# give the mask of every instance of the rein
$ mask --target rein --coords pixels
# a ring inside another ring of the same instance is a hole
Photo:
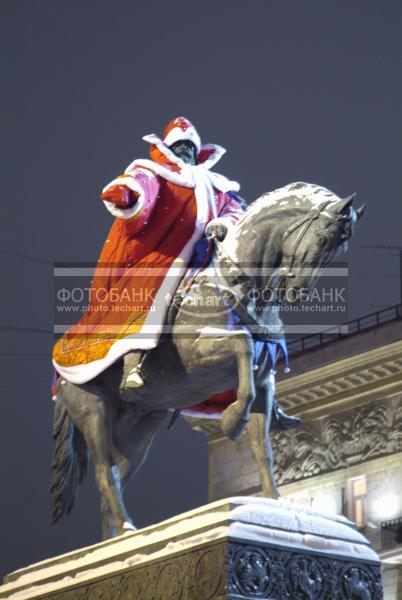
[[[284,266],[280,266],[272,272],[267,285],[254,287],[255,290],[261,290],[269,288],[273,278],[278,276],[285,277],[295,277],[291,271],[299,245],[314,221],[321,216],[325,216],[329,219],[335,221],[335,219],[329,215],[322,215],[323,211],[332,201],[327,201],[317,208],[311,209],[308,213],[294,219],[285,230],[282,236],[281,242],[281,246],[291,234],[299,228],[301,228],[295,241],[289,265]],[[228,286],[236,286],[241,280],[249,282],[251,278],[229,254],[220,241],[213,237],[218,249],[218,253],[223,254],[225,259],[229,262],[229,268],[236,269],[239,273],[236,277],[227,280]],[[222,262],[222,257],[219,257],[219,262]]]
[[[218,264],[220,275],[217,270],[215,261],[213,258],[213,265],[216,277],[219,281],[221,275],[231,292],[228,298],[229,303],[234,311],[242,320],[247,325],[251,326],[256,337],[263,340],[272,339],[272,334],[267,326],[263,325],[247,310],[242,301],[247,293],[251,290],[258,291],[270,289],[272,281],[274,277],[294,277],[292,270],[298,247],[314,221],[321,216],[323,211],[332,201],[328,201],[315,208],[311,209],[308,213],[294,219],[284,231],[281,241],[281,246],[286,239],[294,232],[300,228],[293,246],[290,263],[285,266],[280,266],[272,271],[267,284],[257,287],[252,285],[252,277],[246,273],[230,255],[222,243],[214,236],[212,236],[216,244]],[[229,276],[223,274],[222,269],[225,265],[229,269]],[[216,283],[215,288],[222,298],[222,291]],[[325,215],[328,219],[335,220],[332,216]],[[235,288],[234,293],[230,288]],[[238,288],[238,294],[236,294],[236,288]],[[233,275],[230,274],[232,270]]]
[[[285,276],[293,277],[294,275],[291,271],[295,258],[297,250],[303,238],[312,224],[314,220],[318,219],[322,214],[324,209],[332,202],[328,201],[319,206],[318,208],[313,208],[306,214],[292,222],[290,224],[285,231],[282,238],[282,244],[296,229],[301,228],[296,238],[293,249],[289,266],[285,267],[288,271]],[[335,221],[335,219],[328,215],[323,215],[329,219]]]

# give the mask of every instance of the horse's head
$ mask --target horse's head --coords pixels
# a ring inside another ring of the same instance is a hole
[[[286,288],[286,300],[296,302],[300,299],[300,290],[313,288],[322,268],[347,249],[348,242],[354,231],[357,222],[364,212],[365,204],[356,210],[353,206],[353,202],[355,195],[342,199],[337,199],[304,205],[300,213],[284,226],[281,249],[282,258],[278,274],[277,285]]]
[[[252,203],[234,228],[230,229],[223,243],[224,255],[235,271],[239,272],[243,279],[250,279],[254,286],[255,299],[276,304],[284,299],[296,303],[300,298],[302,290],[311,290],[320,274],[320,270],[347,248],[348,241],[352,235],[358,220],[363,213],[365,206],[355,209],[353,205],[354,196],[341,199],[325,187],[303,182],[296,182],[265,194]]]

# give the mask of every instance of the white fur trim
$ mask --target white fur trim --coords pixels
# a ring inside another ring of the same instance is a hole
[[[183,408],[185,409],[181,409],[181,415],[195,418],[220,420],[222,416],[222,413],[208,413],[189,408]]]
[[[163,143],[161,139],[156,134],[152,133],[143,136],[142,139],[147,142],[154,145],[158,145],[158,143]]]
[[[184,187],[195,188],[195,174],[199,172],[207,175],[213,187],[222,192],[234,191],[238,191],[240,187],[239,183],[228,179],[222,175],[211,171],[204,167],[204,163],[196,166],[186,164],[181,161],[181,172],[174,171],[163,165],[156,163],[149,159],[136,159],[128,166],[125,172],[128,174],[134,173],[135,169],[142,167],[150,170],[161,177],[171,182]]]
[[[181,172],[174,171],[163,165],[156,163],[149,159],[135,159],[127,168],[125,172],[129,174],[135,171],[138,167],[142,167],[152,171],[155,174],[177,185],[190,188],[194,188],[194,181],[189,170],[185,170]]]
[[[227,192],[232,191],[236,192],[240,190],[240,185],[237,181],[232,181],[228,179],[222,175],[214,172],[209,172],[211,181],[214,187],[219,190],[223,192]]]
[[[211,173],[204,169],[194,166],[186,165],[186,167],[190,167],[192,175],[194,179],[197,198],[197,202],[199,201],[209,207],[210,214],[214,219],[217,215],[215,196],[213,186],[211,182]],[[207,218],[204,222],[204,229],[207,222]]]
[[[156,134],[147,134],[149,135],[143,136],[143,140],[156,146],[161,152],[163,154],[173,163],[181,167],[184,163]]]
[[[145,141],[156,146],[160,151],[163,154],[173,163],[183,168],[184,162],[170,150],[170,148],[155,134],[148,134],[141,138]],[[226,149],[216,144],[204,144],[201,148],[201,150],[212,151],[214,152],[202,163],[200,163],[196,166],[208,170],[214,166],[226,152]],[[233,182],[236,187],[238,188],[230,187],[229,190],[237,191],[241,188],[237,182]],[[127,173],[130,168],[136,161],[133,161],[126,170]],[[224,176],[215,174],[225,179]]]
[[[114,217],[123,219],[127,220],[135,217],[141,213],[143,209],[144,202],[144,198],[139,198],[135,204],[131,207],[124,209],[117,206],[112,202],[104,200],[104,204],[107,209]]]
[[[209,152],[213,151],[209,157],[202,163],[200,163],[203,167],[209,169],[217,163],[220,159],[226,152],[226,149],[216,144],[203,144],[200,151],[209,151]]]
[[[127,187],[136,193],[141,194],[143,190],[139,183],[135,180],[133,176],[127,174],[126,176],[118,177],[110,182],[103,188],[102,193],[106,192],[111,188],[120,185]]]
[[[251,336],[247,330],[242,327],[235,330],[231,330],[222,328],[209,326],[205,326],[205,327],[195,330],[200,334],[199,337],[205,337],[212,336],[216,337],[217,335],[226,337],[236,335],[234,336],[239,336],[239,333],[243,334],[246,333],[250,338]]]
[[[185,273],[196,242],[202,237],[206,223],[210,217],[212,200],[209,198],[212,188],[208,183],[208,171],[199,172],[195,187],[195,194],[197,205],[197,218],[192,236],[184,247],[180,255],[175,259],[174,264],[168,271],[161,286],[156,295],[153,306],[157,309],[149,312],[143,324],[142,331],[153,331],[153,335],[141,336],[141,332],[137,335],[130,335],[115,342],[106,355],[101,359],[82,365],[63,367],[53,360],[53,364],[56,370],[71,383],[82,384],[92,379],[111,365],[123,355],[132,350],[148,350],[157,346],[160,335],[163,330],[165,315],[161,314],[162,310],[166,314],[167,309],[166,298],[172,297],[176,290],[181,278]],[[153,165],[160,166],[155,163],[147,161]]]
[[[184,130],[179,127],[174,127],[162,141],[168,146],[170,146],[176,142],[182,140],[187,140],[192,142],[196,147],[198,153],[201,147],[201,140],[199,134],[193,126],[191,126]]]

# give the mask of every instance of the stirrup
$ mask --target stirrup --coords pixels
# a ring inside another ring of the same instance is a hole
[[[133,371],[128,374],[124,383],[123,388],[135,389],[144,385],[144,381],[137,367]]]

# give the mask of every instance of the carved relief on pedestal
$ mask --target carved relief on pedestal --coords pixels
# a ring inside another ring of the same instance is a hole
[[[324,574],[321,566],[319,560],[314,557],[300,555],[295,557],[291,560],[287,570],[290,587],[292,591],[292,598],[295,600],[302,600],[305,598],[315,600],[322,597],[324,586]]]
[[[298,553],[289,552],[270,547],[250,546],[242,547],[235,543],[231,543],[228,550],[229,590],[235,597],[250,600],[254,598],[266,599],[271,598],[286,600],[381,600],[383,596],[382,585],[379,567],[375,565],[362,564],[361,562],[347,561],[341,558],[335,559],[320,554]]]
[[[192,591],[191,597],[195,600],[208,600],[214,598],[218,590],[221,586],[222,580],[222,569],[221,550],[218,548],[214,548],[206,551],[200,555],[195,565],[193,583],[194,581],[194,588]]]
[[[87,600],[108,600],[111,598],[116,598],[120,593],[120,582],[119,578],[113,578],[112,580],[106,581],[101,582],[89,588],[88,588],[86,596],[81,596]],[[73,598],[78,598],[81,597],[77,595]]]
[[[402,398],[397,398],[392,400],[377,402],[304,425],[297,429],[278,433],[271,436],[275,460],[275,472],[278,483],[281,485],[350,466],[370,459],[402,451]]]
[[[382,588],[372,572],[368,568],[363,565],[353,564],[343,568],[340,574],[341,594],[342,599],[349,600],[356,598],[366,599],[369,600],[374,597],[381,597],[382,592]]]
[[[213,600],[217,594],[224,594],[224,588],[225,560],[226,544],[213,545],[208,548],[183,554],[141,567],[136,568],[130,572],[106,578],[90,584],[76,587],[70,591],[65,591],[52,595],[52,600],[178,600]]]
[[[267,598],[272,587],[272,565],[268,555],[259,549],[252,547],[244,547],[233,556],[232,566],[234,582],[240,592],[246,597],[260,597]]]
[[[178,564],[172,561],[172,562],[165,564],[160,570],[158,574],[156,595],[155,596],[156,600],[181,600],[183,593],[184,581]]]

